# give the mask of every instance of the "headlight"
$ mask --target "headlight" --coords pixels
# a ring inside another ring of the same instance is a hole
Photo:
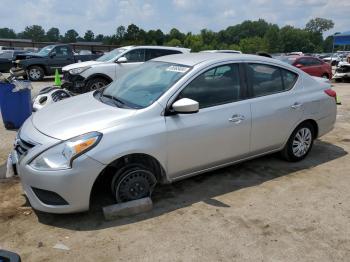
[[[74,159],[88,151],[98,144],[102,136],[102,134],[98,132],[92,132],[68,140],[60,143],[50,148],[43,152],[31,161],[29,165],[33,168],[39,170],[45,171],[52,170],[57,170],[68,169],[72,167],[72,163]]]
[[[84,67],[74,68],[70,70],[69,69],[69,73],[73,75],[80,74],[90,68],[90,66],[86,66],[88,67]]]

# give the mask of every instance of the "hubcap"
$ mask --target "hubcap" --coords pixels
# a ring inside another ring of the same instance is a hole
[[[312,139],[312,134],[309,128],[301,128],[296,134],[294,138],[292,148],[293,150],[293,154],[298,157],[301,157],[305,155],[308,151],[311,145]]]
[[[38,69],[34,68],[32,69],[30,69],[29,74],[31,78],[36,80],[40,78],[41,74],[41,73]]]
[[[122,202],[134,200],[142,198],[148,196],[152,190],[152,188],[155,184],[154,178],[153,174],[145,170],[136,170],[131,172],[122,179],[117,186],[116,194],[116,198],[118,202]]]
[[[90,88],[91,91],[99,89],[105,86],[106,85],[102,82],[97,82],[93,84],[92,84]]]

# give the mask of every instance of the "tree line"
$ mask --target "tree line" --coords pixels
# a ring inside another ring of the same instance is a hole
[[[296,51],[301,51],[306,53],[319,52],[330,52],[332,49],[332,36],[323,39],[323,33],[333,28],[334,24],[332,20],[321,18],[314,18],[307,23],[304,28],[298,28],[288,25],[280,27],[276,24],[269,23],[262,19],[254,21],[248,20],[216,32],[207,29],[203,29],[197,34],[189,32],[184,33],[175,28],[166,33],[159,29],[146,31],[134,24],[131,24],[126,27],[122,26],[118,27],[113,35],[94,34],[93,30],[87,30],[83,36],[80,36],[76,30],[71,29],[62,34],[58,28],[53,27],[45,32],[44,28],[39,25],[35,25],[27,26],[23,32],[16,33],[13,29],[7,28],[0,28],[0,38],[31,39],[34,41],[62,42],[69,43],[80,41],[93,42],[91,41],[103,42],[104,44],[123,45],[156,45],[179,46],[190,48],[194,51],[213,49],[228,49],[239,50],[245,53],[255,53],[259,51],[263,51],[271,53],[282,53]]]

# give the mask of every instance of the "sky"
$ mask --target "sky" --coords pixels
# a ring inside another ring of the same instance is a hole
[[[335,24],[334,29],[325,33],[327,35],[337,32],[350,31],[350,0],[0,0],[0,27],[8,27],[13,29],[17,32],[23,31],[26,25],[39,24],[46,30],[52,27],[58,27],[62,34],[69,29],[75,29],[81,36],[90,28],[96,35],[100,33],[108,35],[114,34],[116,29],[120,25],[126,26],[133,23],[145,30],[158,29],[167,32],[174,27],[184,32],[192,32],[196,33],[205,28],[218,31],[246,20],[255,20],[262,18],[269,22],[278,24],[279,26],[290,25],[302,28],[311,18],[318,17],[332,19]]]

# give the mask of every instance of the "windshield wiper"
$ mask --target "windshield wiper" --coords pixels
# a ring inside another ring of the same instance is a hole
[[[105,94],[101,92],[101,96],[104,97],[108,98],[115,102],[114,104],[118,107],[127,107],[123,101],[114,96]]]

